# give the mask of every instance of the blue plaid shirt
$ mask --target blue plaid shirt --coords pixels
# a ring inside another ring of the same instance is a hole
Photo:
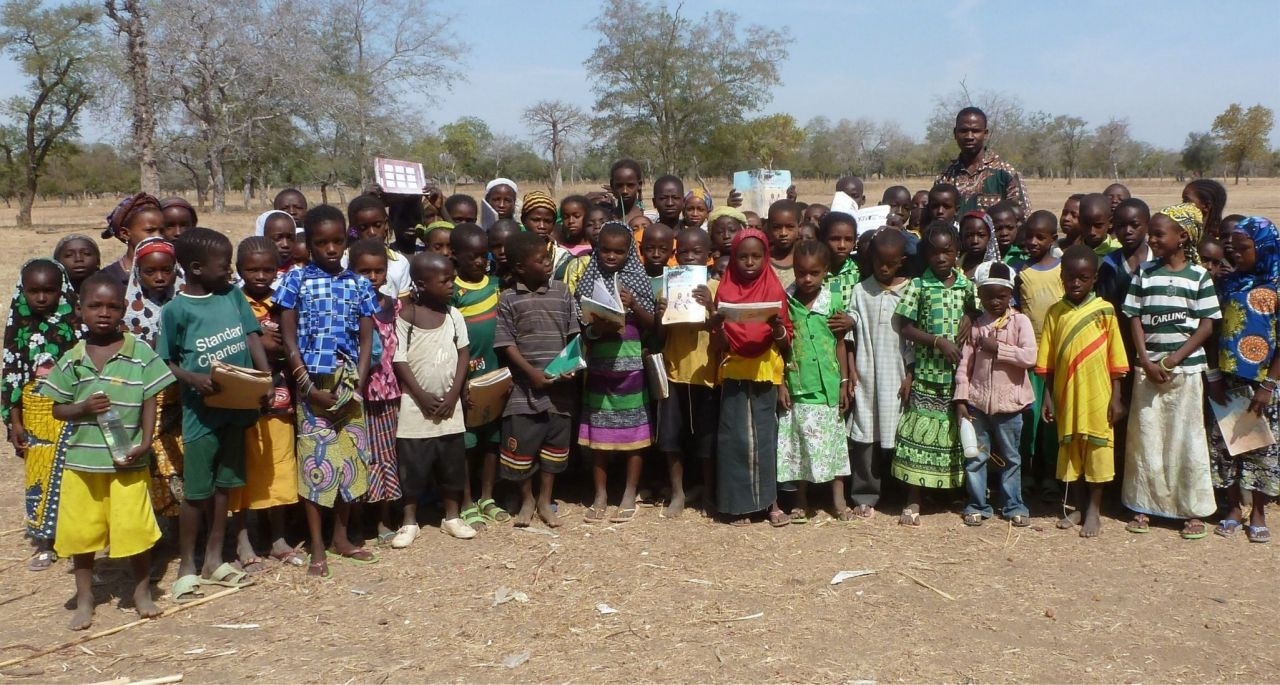
[[[351,359],[358,358],[359,318],[373,316],[378,309],[377,294],[370,281],[346,269],[335,275],[326,272],[312,263],[302,268],[291,270],[284,275],[273,297],[273,302],[285,309],[296,309],[298,313],[297,342],[305,365],[310,373],[325,374],[337,372],[339,351]]]

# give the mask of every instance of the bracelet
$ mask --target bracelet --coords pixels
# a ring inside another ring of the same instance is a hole
[[[1260,383],[1261,387],[1269,392],[1275,392],[1280,384],[1276,379],[1266,378]]]
[[[937,349],[937,344],[940,336],[939,335],[935,335],[933,340],[931,343],[931,348],[936,349]]]
[[[1207,382],[1214,382],[1222,380],[1223,377],[1221,372],[1216,369],[1210,369],[1205,372]]]
[[[843,378],[840,380],[840,384],[844,384],[849,382],[850,379],[848,378]]]
[[[1161,368],[1167,371],[1171,371],[1175,367],[1170,367],[1165,364],[1165,361],[1169,359],[1167,355],[1166,357],[1162,358],[1158,364]]]
[[[784,328],[781,334],[782,335],[776,335],[774,336],[774,340],[779,341],[785,340],[786,338],[786,332]]]

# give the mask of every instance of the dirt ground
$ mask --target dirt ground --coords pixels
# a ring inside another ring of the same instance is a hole
[[[1032,529],[1012,529],[1001,521],[966,529],[949,497],[927,509],[922,530],[904,530],[883,514],[868,522],[842,524],[822,514],[805,526],[732,528],[688,512],[678,520],[661,519],[657,508],[644,508],[630,524],[593,526],[582,523],[581,491],[569,486],[559,490],[562,529],[493,527],[472,541],[456,541],[428,527],[410,550],[379,549],[380,563],[367,566],[332,562],[332,580],[308,580],[300,570],[272,566],[244,591],[119,633],[0,670],[5,682],[88,682],[182,674],[187,682],[758,682],[944,681],[949,682],[1261,682],[1277,680],[1280,640],[1273,629],[1280,608],[1277,545],[1249,545],[1242,536],[1183,541],[1172,527],[1156,527],[1150,535],[1128,535],[1114,503],[1096,541],[1053,528],[1057,506],[1039,504]],[[66,560],[39,574],[24,569],[31,550],[22,537],[21,465],[7,445],[0,448],[0,533],[0,662],[78,637],[65,629],[74,586]],[[98,605],[93,631],[121,625],[137,618],[122,602],[129,572],[122,563],[104,561],[99,565]],[[24,258],[48,253],[59,232],[1,230],[0,274],[12,277]],[[1229,212],[1278,214],[1280,181],[1229,187]],[[36,221],[86,231],[110,208],[38,208]],[[1066,193],[1106,185],[1078,180],[1073,186],[1031,183],[1035,205],[1057,209]],[[1130,185],[1155,206],[1176,200],[1180,184],[1140,181]],[[239,236],[249,233],[250,214],[241,212],[201,221]],[[171,558],[155,572],[161,607],[177,566]],[[832,576],[841,570],[875,572],[831,586]],[[801,199],[816,199],[824,185],[801,186]]]

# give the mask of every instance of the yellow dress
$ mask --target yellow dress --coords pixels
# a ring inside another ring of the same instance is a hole
[[[60,439],[65,424],[52,416],[53,400],[36,393],[40,380],[32,380],[24,386],[22,394],[22,416],[28,439],[28,447],[25,452],[25,521],[29,536],[39,540],[52,540],[55,535],[61,487],[65,461],[65,449]]]

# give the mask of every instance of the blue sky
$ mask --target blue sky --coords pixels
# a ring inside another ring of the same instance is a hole
[[[710,9],[731,9],[750,22],[789,26],[795,40],[781,71],[783,82],[762,112],[791,112],[801,124],[816,116],[897,120],[911,135],[922,135],[936,97],[952,90],[965,78],[971,90],[993,89],[1018,97],[1025,109],[1081,116],[1093,127],[1113,116],[1129,117],[1134,137],[1168,148],[1180,148],[1188,131],[1209,130],[1213,117],[1232,102],[1261,103],[1280,112],[1280,55],[1274,38],[1280,31],[1280,2],[1235,0],[1219,3],[1150,0],[1045,2],[994,2],[989,0],[864,2],[841,0],[687,0],[684,10],[697,16]],[[433,6],[454,17],[449,33],[468,44],[460,81],[448,92],[424,102],[427,122],[437,126],[465,115],[481,116],[495,131],[526,137],[519,112],[540,98],[564,99],[589,108],[594,100],[584,63],[598,39],[587,27],[599,4],[583,0],[435,0]],[[0,96],[11,95],[18,87],[15,65],[0,61]],[[91,139],[114,136],[115,127],[91,121],[83,132]],[[1280,131],[1273,131],[1272,145],[1280,145]]]

